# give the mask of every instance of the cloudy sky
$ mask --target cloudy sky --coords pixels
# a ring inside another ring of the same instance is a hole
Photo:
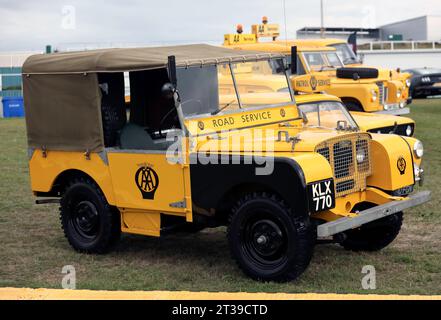
[[[284,19],[283,10],[283,0],[159,0],[92,0],[72,0],[68,1],[44,0],[35,1],[25,0],[0,0],[0,51],[15,51],[42,50],[47,43],[56,48],[67,48],[114,44],[164,44],[188,42],[202,42],[221,43],[224,33],[234,32],[236,23],[242,23],[247,31],[250,24],[260,22],[262,16],[267,15],[271,22],[282,24]],[[441,14],[441,0],[403,0],[397,1],[375,0],[357,1],[337,0],[325,0],[325,26],[341,27],[345,26],[366,27],[374,27],[400,20],[428,14]],[[287,37],[295,37],[296,30],[305,26],[320,26],[320,0],[286,0]]]

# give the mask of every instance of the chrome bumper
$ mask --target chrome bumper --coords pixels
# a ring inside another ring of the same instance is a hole
[[[411,195],[408,199],[404,200],[394,201],[359,212],[358,216],[354,217],[349,217],[343,218],[317,226],[317,234],[318,238],[328,237],[351,229],[357,228],[368,223],[399,212],[409,208],[417,206],[429,201],[430,199],[430,191],[424,191]]]
[[[406,115],[410,113],[410,109],[408,107],[404,108],[398,109],[387,110],[379,111],[373,113],[382,114],[386,114],[399,116],[400,115]]]

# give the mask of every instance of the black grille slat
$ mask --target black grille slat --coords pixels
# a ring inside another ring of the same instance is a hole
[[[349,181],[345,181],[337,183],[336,188],[336,192],[338,193],[343,192],[347,190],[350,190],[354,188],[355,182],[354,180],[347,180]]]
[[[351,167],[353,164],[353,149],[351,141],[344,141],[334,144],[333,148],[334,158],[334,173],[336,178],[339,179],[350,175]]]

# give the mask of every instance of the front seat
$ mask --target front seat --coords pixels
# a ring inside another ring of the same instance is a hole
[[[160,150],[162,149],[160,144],[156,145],[150,135],[146,132],[145,128],[135,124],[129,123],[124,126],[122,130],[120,135],[120,139],[121,149],[142,150]]]

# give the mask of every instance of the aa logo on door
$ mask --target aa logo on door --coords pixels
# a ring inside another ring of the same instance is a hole
[[[135,175],[135,180],[136,184],[140,191],[142,195],[143,199],[152,200],[154,199],[155,193],[159,185],[159,179],[158,175],[151,167],[147,166],[141,166],[137,171]]]
[[[318,83],[318,81],[316,77],[314,76],[313,75],[310,79],[310,85],[313,91],[315,91],[317,87]]]

